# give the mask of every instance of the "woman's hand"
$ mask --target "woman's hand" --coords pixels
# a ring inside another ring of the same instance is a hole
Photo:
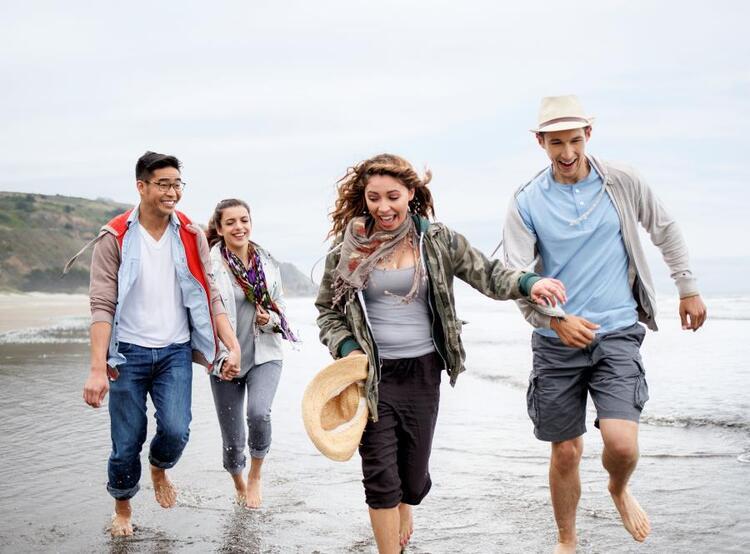
[[[239,375],[240,368],[236,354],[232,351],[230,351],[229,355],[222,364],[219,374],[219,378],[222,380],[229,381],[235,378]]]
[[[260,304],[256,304],[256,325],[261,326],[266,325],[270,320],[270,315],[268,311],[263,308]]]
[[[551,278],[542,278],[532,285],[529,297],[536,303],[543,306],[549,305],[555,307],[558,301],[563,305],[567,300],[567,298],[564,284],[559,280]]]
[[[359,349],[355,349],[346,356],[347,357],[360,355],[364,355],[364,353],[363,351]]]

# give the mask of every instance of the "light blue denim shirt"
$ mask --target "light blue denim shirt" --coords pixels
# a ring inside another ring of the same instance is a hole
[[[559,183],[554,180],[551,168],[543,172],[517,195],[519,213],[528,230],[534,235],[543,263],[543,275],[560,279],[566,286],[568,300],[564,307],[566,313],[580,316],[601,326],[597,333],[605,333],[632,325],[637,321],[636,303],[630,286],[628,271],[629,258],[624,244],[618,214],[608,194],[603,194],[603,180],[592,164],[590,174],[581,181],[572,185]],[[557,335],[549,328],[536,328],[534,332],[553,337]]]
[[[216,354],[216,346],[207,293],[199,282],[190,272],[187,265],[185,249],[179,234],[180,222],[176,214],[172,214],[169,225],[166,231],[171,236],[173,257],[178,282],[181,290],[183,304],[188,312],[191,348],[201,353],[209,362],[213,361]],[[108,354],[108,364],[113,368],[125,362],[125,357],[119,352],[118,327],[122,305],[125,303],[139,273],[140,261],[140,242],[137,228],[140,224],[138,218],[139,208],[135,207],[128,218],[128,226],[123,238],[120,265],[118,271],[118,293]]]

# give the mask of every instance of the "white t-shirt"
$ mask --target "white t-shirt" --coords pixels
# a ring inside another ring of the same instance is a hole
[[[173,259],[172,240],[168,228],[157,242],[142,226],[138,225],[140,248],[140,266],[137,277],[121,309],[119,327],[117,336],[119,341],[150,348],[160,348],[173,344],[186,343],[190,338],[187,311],[184,305]]]

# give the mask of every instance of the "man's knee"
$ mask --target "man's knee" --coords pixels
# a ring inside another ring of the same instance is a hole
[[[637,462],[639,455],[639,451],[637,442],[631,440],[621,439],[617,439],[613,440],[610,440],[605,443],[604,450],[605,458],[607,458],[621,464],[632,463]]]
[[[159,424],[158,433],[165,442],[178,448],[184,447],[188,441],[190,432],[189,427],[189,422],[177,421],[164,421]]]
[[[583,450],[583,441],[579,438],[555,443],[552,443],[552,451],[551,462],[555,469],[561,473],[567,473],[578,468]]]
[[[115,462],[128,462],[134,458],[138,458],[147,435],[145,426],[140,429],[119,429],[115,432],[113,429],[112,438],[112,444],[111,459]]]

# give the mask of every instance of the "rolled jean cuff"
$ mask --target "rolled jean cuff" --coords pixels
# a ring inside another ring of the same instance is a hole
[[[162,462],[156,459],[153,455],[149,454],[149,463],[153,466],[160,469],[170,469],[175,466],[180,457],[170,462]]]
[[[136,484],[134,487],[126,489],[118,489],[113,487],[109,484],[107,484],[107,491],[114,499],[119,500],[128,500],[135,496],[139,489],[139,484]]]
[[[233,466],[229,467],[225,465],[224,468],[226,471],[232,475],[238,475],[242,473],[245,468],[245,465],[237,466]]]
[[[250,449],[250,454],[251,458],[262,459],[267,455],[270,449],[270,446],[262,450]]]

